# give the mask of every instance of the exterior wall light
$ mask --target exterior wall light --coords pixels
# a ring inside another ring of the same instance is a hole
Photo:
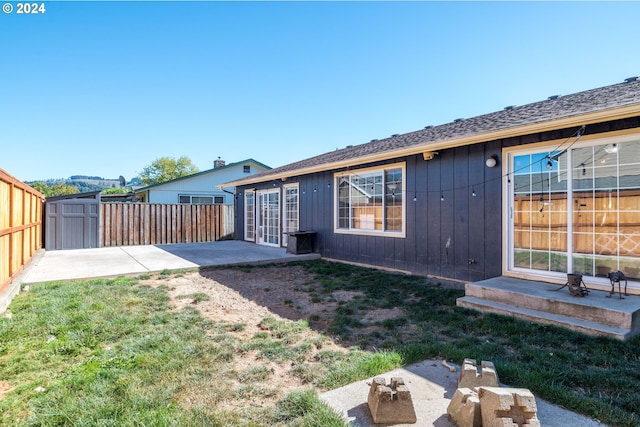
[[[497,160],[497,156],[495,155],[493,155],[486,159],[485,163],[487,167],[492,168],[496,166],[498,162]]]

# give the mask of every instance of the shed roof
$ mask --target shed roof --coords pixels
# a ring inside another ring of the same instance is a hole
[[[96,191],[86,192],[80,193],[76,193],[64,195],[48,197],[46,198],[46,202],[54,202],[63,200],[86,199],[94,199],[100,202],[101,196],[101,190]]]
[[[243,185],[288,177],[409,155],[423,152],[465,145],[531,133],[582,125],[614,119],[636,116],[640,114],[640,79],[634,77],[625,80],[625,82],[563,96],[552,96],[545,100],[520,106],[511,106],[499,111],[466,119],[459,119],[452,122],[378,140],[333,151],[279,167],[225,184],[226,185]]]

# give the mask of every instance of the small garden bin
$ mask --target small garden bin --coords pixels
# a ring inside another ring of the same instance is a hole
[[[295,231],[286,233],[288,236],[287,253],[298,254],[305,254],[314,252],[314,240],[317,233],[312,231]]]

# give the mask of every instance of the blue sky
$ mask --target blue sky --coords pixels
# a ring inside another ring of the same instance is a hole
[[[275,167],[339,148],[464,118],[545,99],[552,94],[567,94],[616,83],[640,74],[640,2],[125,2],[46,2],[44,15],[17,15],[15,2],[2,1],[14,5],[12,14],[0,13],[0,168],[23,181],[84,175],[131,178],[159,156],[187,156],[202,170],[209,169],[218,156],[230,163],[250,158]]]

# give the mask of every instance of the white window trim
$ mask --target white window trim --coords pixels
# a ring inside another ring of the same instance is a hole
[[[400,163],[387,164],[379,166],[338,172],[334,173],[333,178],[333,184],[334,190],[333,194],[334,212],[334,233],[340,234],[371,236],[380,236],[398,238],[406,238],[406,204],[407,200],[406,193],[406,183],[407,179],[406,172],[406,162],[398,162]],[[402,231],[371,230],[349,229],[339,228],[339,202],[338,204],[339,191],[338,184],[336,186],[337,178],[346,174],[363,173],[367,173],[376,171],[383,172],[390,169],[396,169],[400,168],[402,172]]]

